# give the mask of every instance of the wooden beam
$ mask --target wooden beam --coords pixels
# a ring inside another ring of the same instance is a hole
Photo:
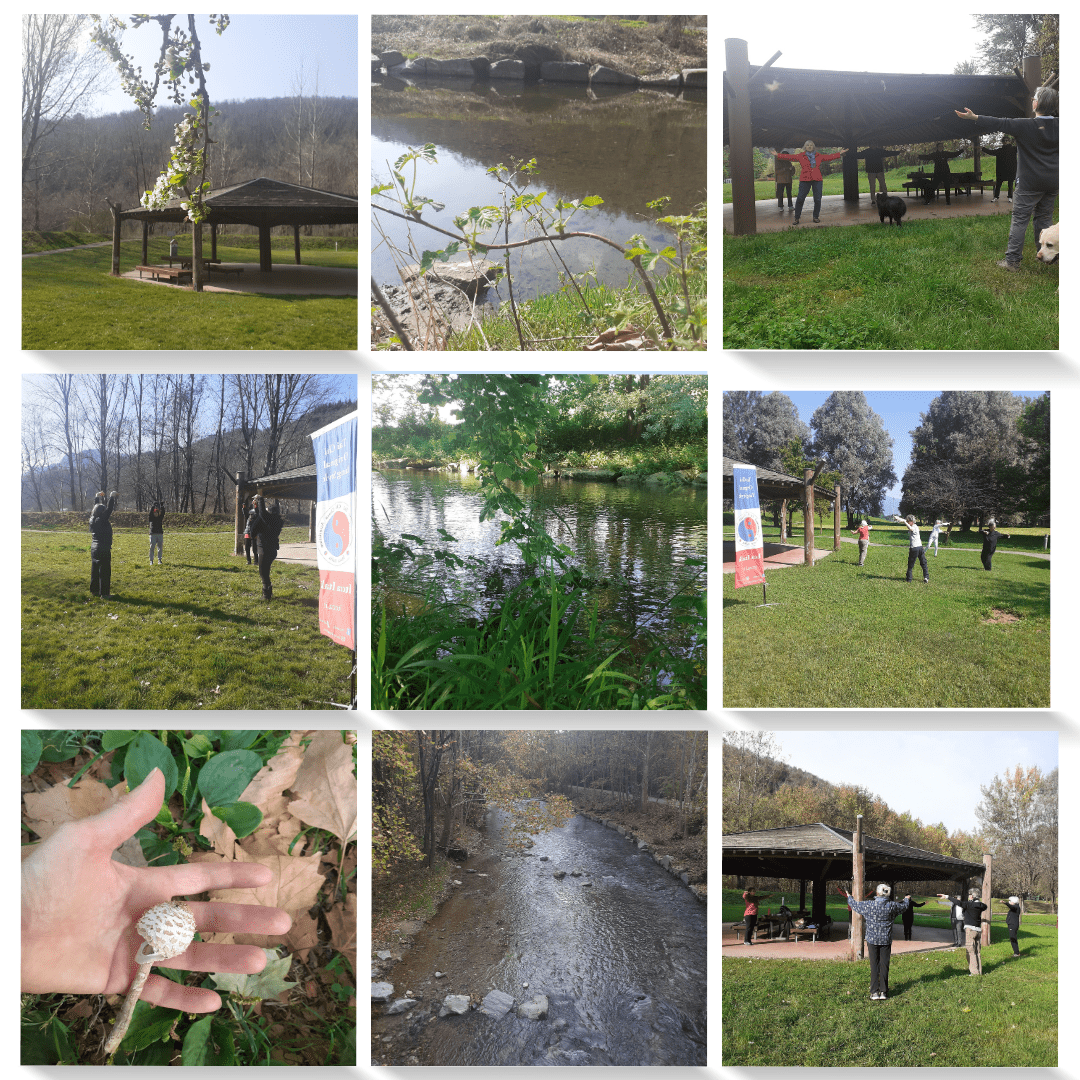
[[[834,509],[834,551],[839,550],[840,544],[840,506],[841,486],[838,482],[835,486]]]
[[[119,204],[114,204],[106,200],[109,206],[113,216],[113,230],[112,263],[111,276],[120,276],[120,243],[121,227],[120,216],[121,208]]]
[[[809,469],[804,469],[804,478],[803,507],[804,519],[804,561],[806,566],[813,567],[814,563],[814,528],[813,524],[814,506],[814,489],[813,482],[816,472]]]
[[[259,224],[259,233],[260,271],[265,272],[270,272],[272,264],[271,255],[271,247],[270,226]]]
[[[984,869],[981,890],[982,899],[987,906],[986,910],[982,913],[981,938],[982,947],[986,947],[990,945],[992,878],[992,853],[985,853],[983,857]]]
[[[300,225],[293,225],[294,237],[294,243],[295,261],[296,265],[301,265],[300,234]]]
[[[865,883],[865,857],[863,849],[863,817],[860,813],[857,817],[856,829],[853,838],[852,860],[853,872],[852,895],[857,900],[862,900]],[[863,916],[852,910],[851,917],[852,934],[849,951],[849,961],[864,959],[864,944],[865,926]]]
[[[245,524],[245,518],[243,510],[244,492],[247,478],[246,473],[240,471],[237,475],[235,493],[236,491],[234,521],[234,555],[244,555],[243,539]]]

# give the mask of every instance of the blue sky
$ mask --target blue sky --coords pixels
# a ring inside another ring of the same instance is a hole
[[[866,391],[865,395],[871,409],[881,417],[885,428],[893,439],[893,465],[898,483],[887,493],[887,498],[900,499],[902,475],[910,462],[911,440],[909,433],[921,424],[920,414],[928,411],[931,401],[941,394],[942,390],[920,391]],[[783,391],[796,405],[800,419],[809,425],[814,411],[824,403],[833,391],[788,391]],[[1014,391],[1014,396],[1034,398],[1039,396],[1045,391]]]
[[[312,93],[317,68],[320,97],[358,97],[358,15],[263,15],[230,13],[230,24],[219,38],[206,15],[197,15],[196,24],[203,60],[211,65],[206,77],[212,105],[223,101],[293,96],[293,80],[303,66],[305,94]],[[160,51],[161,35],[159,24],[152,22],[137,29],[128,28],[121,46],[152,84],[152,70]],[[112,68],[106,82],[109,92],[98,95],[86,113],[96,115],[128,111],[134,107],[131,99],[119,89],[119,74]],[[160,86],[157,101],[159,106],[172,104]],[[187,26],[186,16],[176,16],[172,25]]]
[[[896,813],[908,812],[925,825],[942,822],[951,831],[961,829],[969,833],[978,827],[974,809],[982,799],[980,786],[990,786],[995,776],[1003,777],[1017,766],[1038,766],[1045,775],[1058,766],[1058,734],[1053,731],[940,731],[886,730],[875,725],[874,732],[820,731],[773,731],[774,738],[781,748],[781,759],[836,785],[860,785],[883,799]],[[900,759],[918,763],[918,768],[894,768],[886,763]],[[854,828],[854,822],[828,822],[844,828]],[[973,752],[973,741],[977,741],[977,752]]]

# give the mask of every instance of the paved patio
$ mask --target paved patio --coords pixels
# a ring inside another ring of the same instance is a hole
[[[767,569],[772,569],[805,564],[805,551],[802,545],[790,545],[774,543],[763,543],[763,556],[764,564]],[[735,541],[723,541],[723,573],[734,573],[736,568],[735,557]],[[814,548],[814,564],[833,553],[831,549]]]
[[[981,194],[975,189],[970,196],[952,194],[950,206],[940,195],[927,205],[920,196],[905,196],[902,191],[889,193],[903,198],[907,207],[903,222],[973,216],[1011,215],[1012,205],[1003,186],[998,203],[993,203],[991,187]],[[813,224],[813,193],[807,195],[798,228],[818,229],[829,226],[858,225],[872,223],[880,227],[891,227],[887,217],[884,226],[880,221],[878,211],[867,192],[861,192],[857,203],[845,202],[843,195],[823,195],[819,225]],[[755,208],[757,233],[781,231],[794,225],[794,209],[789,209],[785,197],[783,209],[779,209],[775,198],[756,201]],[[728,234],[733,234],[733,205],[729,202],[723,206],[723,231]],[[793,203],[797,197],[798,182],[793,185]]]
[[[721,956],[746,956],[756,959],[789,959],[846,960],[848,955],[850,922],[833,922],[831,940],[814,942],[807,938],[789,941],[774,939],[768,940],[758,937],[753,946],[746,946],[744,942],[736,940],[735,928],[744,925],[739,923],[722,923]],[[913,926],[911,942],[904,940],[902,924],[897,923],[893,930],[892,955],[942,950],[950,950],[954,948],[951,930],[917,925]]]
[[[305,295],[358,296],[358,271],[354,269],[288,264],[275,265],[269,273],[261,271],[258,263],[226,263],[230,267],[243,267],[243,273],[224,275],[211,272],[203,291],[210,292]],[[148,275],[140,278],[138,270],[132,270],[120,275],[146,284],[190,290],[190,285],[178,286],[168,282],[153,281]]]

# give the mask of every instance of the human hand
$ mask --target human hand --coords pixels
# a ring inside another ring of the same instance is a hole
[[[99,815],[63,825],[24,859],[22,866],[22,945],[21,990],[26,993],[125,993],[136,971],[134,955],[142,940],[134,928],[137,920],[148,909],[165,900],[215,889],[259,887],[272,881],[272,870],[260,864],[231,862],[186,864],[155,868],[136,868],[112,860],[112,852],[157,814],[164,798],[165,780],[156,768],[139,787]],[[227,903],[188,902],[198,929],[205,933],[284,934],[292,924],[287,912],[277,908]],[[257,973],[266,965],[265,953],[258,946],[192,943],[184,953],[157,966],[206,972]],[[151,973],[141,996],[149,1003],[190,1012],[209,1012],[221,1007],[221,997],[213,990],[183,986]]]
[[[965,107],[963,111],[957,110],[953,110],[959,118],[973,120],[978,120],[978,115],[972,112],[969,108]]]

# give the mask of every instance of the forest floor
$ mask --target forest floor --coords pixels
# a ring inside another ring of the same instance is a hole
[[[376,15],[372,17],[371,51],[376,54],[394,49],[411,56],[428,56],[441,59],[484,55],[491,63],[503,59],[541,60],[556,59],[602,65],[644,76],[660,76],[707,65],[707,24],[695,25],[674,33],[665,23],[631,25],[611,18],[574,20],[534,16]]]
[[[707,829],[685,838],[679,834],[678,813],[675,809],[651,803],[646,813],[631,805],[621,807],[609,801],[577,796],[573,801],[576,811],[587,811],[624,826],[631,830],[636,838],[644,839],[659,856],[670,855],[676,864],[688,867],[690,884],[696,884],[704,892],[707,887]]]

